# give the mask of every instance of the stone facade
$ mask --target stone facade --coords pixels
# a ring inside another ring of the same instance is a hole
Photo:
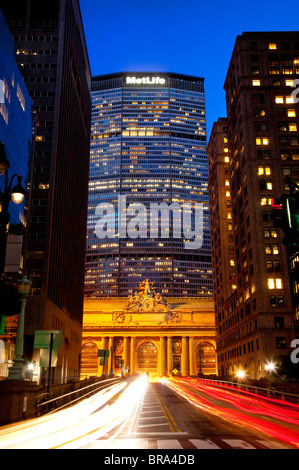
[[[206,375],[217,374],[215,347],[215,326],[213,302],[209,300],[190,299],[162,299],[163,308],[159,309],[156,305],[156,311],[143,309],[145,302],[149,302],[150,296],[137,308],[132,308],[132,297],[128,301],[124,299],[86,299],[84,306],[82,349],[81,378],[104,374],[128,372],[130,375],[149,372],[153,376],[166,374],[196,375],[201,372]],[[104,350],[109,351],[109,357],[105,360],[98,358],[98,350]],[[111,362],[111,347],[113,347],[113,353]]]

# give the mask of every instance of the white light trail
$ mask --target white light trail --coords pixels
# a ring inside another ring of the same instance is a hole
[[[129,384],[126,382],[112,386],[73,406],[65,410],[58,411],[50,415],[21,423],[0,428],[0,449],[51,449],[55,448],[74,449],[78,449],[103,436],[126,421],[134,409],[145,389],[147,382],[146,377],[140,377]],[[110,406],[108,403],[113,397],[123,390],[121,394]]]

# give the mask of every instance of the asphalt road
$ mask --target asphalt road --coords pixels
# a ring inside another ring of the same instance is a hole
[[[161,383],[148,383],[144,393],[127,422],[118,433],[112,432],[95,441],[83,448],[95,449],[189,449],[292,449],[296,447],[265,434],[249,428],[244,417],[244,424],[237,424],[231,420],[208,411],[203,411]],[[212,398],[214,407],[217,400]]]

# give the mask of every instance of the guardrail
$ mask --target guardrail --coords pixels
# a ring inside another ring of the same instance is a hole
[[[76,389],[64,394],[51,398],[49,398],[49,393],[44,393],[36,397],[37,399],[35,406],[37,410],[37,416],[40,416],[54,412],[72,405],[77,402],[90,396],[96,393],[104,388],[107,388],[113,385],[122,381],[122,378],[117,377],[109,379],[100,380],[92,384]]]
[[[265,396],[271,398],[280,398],[281,400],[290,402],[295,404],[299,404],[299,395],[290,393],[285,391],[278,390],[273,387],[269,388],[265,388],[240,382],[231,382],[222,380],[214,379],[210,379],[198,378],[197,380],[201,381],[205,383],[209,383],[212,385],[218,385],[222,387],[232,387],[238,389],[242,389],[248,392],[251,392],[261,396]]]

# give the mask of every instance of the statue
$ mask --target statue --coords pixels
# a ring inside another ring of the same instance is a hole
[[[129,296],[129,301],[125,309],[129,312],[165,312],[169,311],[169,307],[166,300],[158,293],[156,291],[154,287],[154,282],[150,282],[147,278],[145,281],[141,282],[138,288],[140,293],[135,292],[134,296]]]

